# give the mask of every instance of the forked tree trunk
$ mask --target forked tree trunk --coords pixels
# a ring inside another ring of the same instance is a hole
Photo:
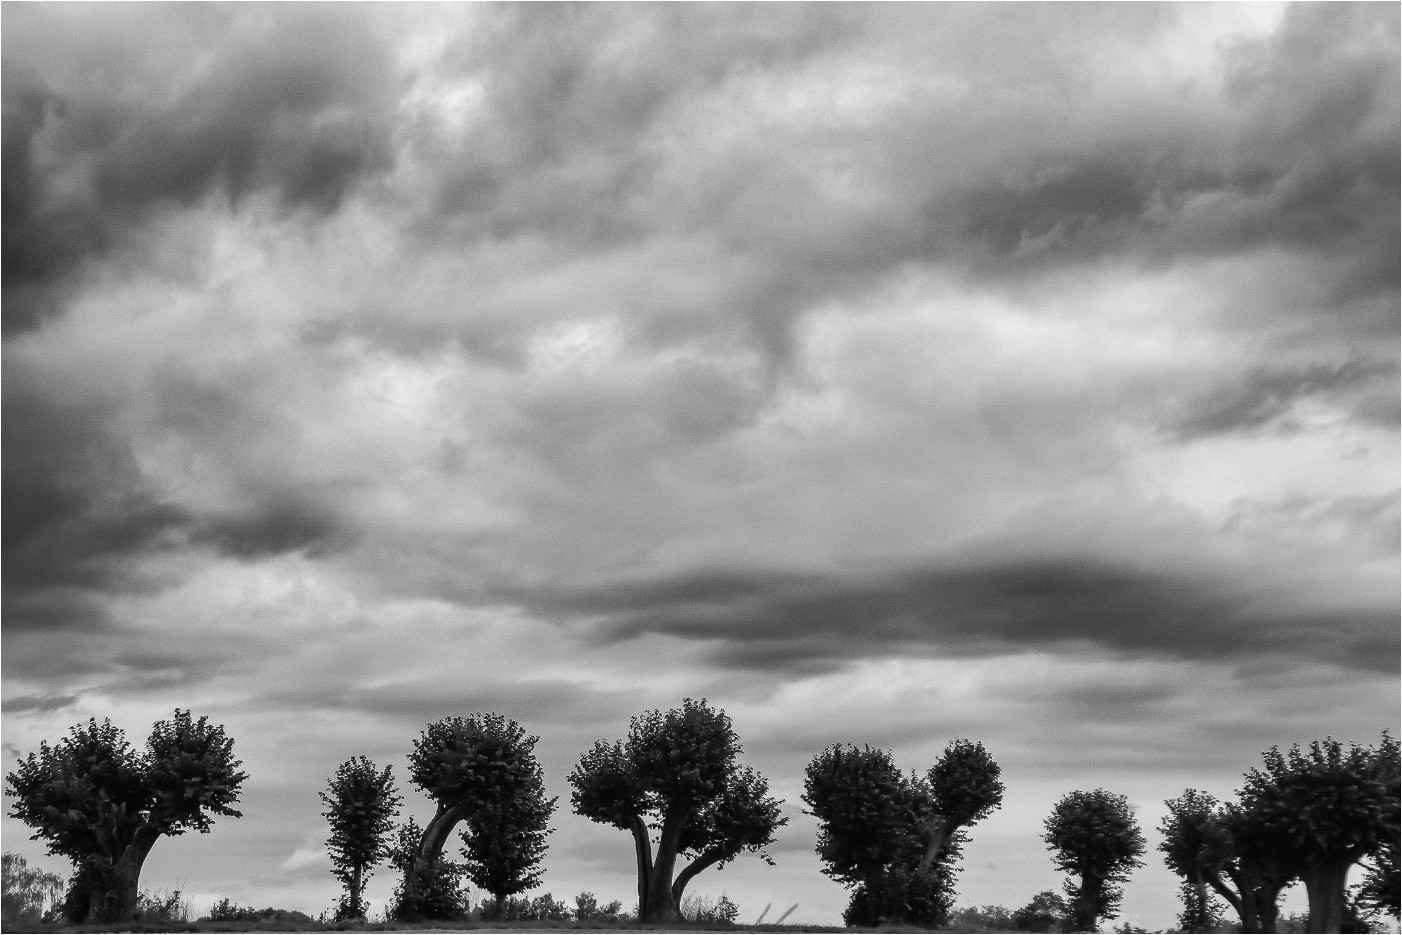
[[[664,819],[655,854],[652,850],[646,824],[640,816],[634,816],[631,825],[635,840],[639,885],[639,912],[638,921],[670,923],[681,921],[678,899],[674,893],[673,878],[682,833],[692,814],[690,809],[680,815],[670,816]],[[690,874],[682,884],[682,890],[694,874]]]
[[[1309,906],[1308,931],[1320,933],[1339,933],[1342,927],[1346,894],[1346,881],[1351,862],[1339,862],[1311,869],[1302,878],[1307,890]]]

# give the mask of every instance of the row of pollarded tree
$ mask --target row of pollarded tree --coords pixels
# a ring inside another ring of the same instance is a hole
[[[555,799],[547,799],[533,736],[499,714],[480,714],[435,721],[414,743],[409,778],[435,802],[435,815],[423,829],[411,820],[394,830],[400,804],[391,771],[358,756],[342,764],[323,792],[333,870],[346,888],[337,916],[364,917],[363,887],[373,867],[388,856],[403,876],[393,906],[400,918],[430,918],[461,913],[456,877],[464,873],[497,901],[537,885]],[[1376,902],[1397,913],[1398,746],[1386,732],[1379,747],[1345,747],[1333,740],[1266,755],[1265,769],[1249,772],[1238,802],[1224,805],[1193,789],[1170,802],[1161,846],[1169,867],[1186,879],[1185,917],[1211,888],[1238,909],[1244,931],[1274,931],[1276,896],[1291,881],[1302,878],[1310,894],[1310,931],[1340,931],[1347,869],[1371,855]],[[13,814],[74,865],[65,915],[74,922],[112,922],[131,917],[142,864],[158,837],[208,829],[215,815],[233,816],[245,775],[222,728],[177,709],[172,720],[157,722],[144,751],[134,751],[110,722],[82,724],[52,748],[45,742],[5,778]],[[785,820],[763,777],[738,763],[739,741],[725,713],[688,698],[680,708],[636,716],[624,740],[595,743],[568,776],[575,813],[632,833],[637,865],[639,920],[674,922],[686,886],[698,873],[750,851],[761,855]],[[998,766],[979,743],[957,739],[924,775],[902,773],[885,751],[838,745],[820,752],[808,765],[803,800],[820,824],[817,851],[828,874],[853,890],[845,920],[850,924],[904,923],[936,928],[949,918],[957,863],[969,827],[1001,806],[1004,789]],[[1045,823],[1056,866],[1071,875],[1070,928],[1089,931],[1116,912],[1121,886],[1144,852],[1144,841],[1125,797],[1098,790],[1064,796]],[[465,864],[445,859],[445,845],[461,825]]]

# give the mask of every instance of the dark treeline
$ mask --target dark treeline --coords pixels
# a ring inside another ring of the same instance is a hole
[[[523,896],[539,885],[557,799],[547,798],[534,735],[498,713],[445,718],[427,726],[409,753],[409,780],[435,807],[428,825],[398,820],[404,802],[391,769],[357,755],[340,764],[321,793],[332,871],[344,890],[329,920],[365,920],[365,884],[384,863],[399,875],[387,914],[393,921],[563,919],[671,923],[690,917],[730,923],[737,915],[728,899],[701,912],[686,888],[701,873],[750,852],[773,864],[766,850],[786,821],[763,776],[739,762],[740,741],[724,712],[689,698],[678,708],[639,714],[621,740],[595,742],[568,776],[573,812],[629,834],[637,864],[636,913],[581,893],[573,909],[548,897]],[[850,890],[845,924],[997,931],[1096,931],[1101,922],[1118,918],[1125,880],[1142,864],[1147,844],[1126,798],[1103,789],[1069,791],[1045,820],[1043,838],[1055,867],[1067,875],[1063,894],[1043,891],[1021,909],[953,909],[960,856],[971,829],[1003,804],[1001,769],[981,743],[956,738],[925,772],[902,772],[885,750],[837,744],[818,753],[807,766],[802,801],[819,826],[816,850],[826,874]],[[1309,897],[1308,932],[1365,931],[1378,913],[1398,916],[1399,751],[1386,731],[1377,746],[1345,745],[1332,739],[1267,753],[1230,802],[1193,788],[1168,801],[1157,850],[1181,881],[1179,931],[1280,932],[1279,896],[1287,886],[1302,882]],[[5,777],[11,812],[73,868],[67,884],[6,854],[4,912],[11,925],[49,903],[68,924],[129,921],[150,908],[138,887],[142,863],[161,837],[209,831],[216,816],[235,817],[245,774],[222,727],[177,709],[172,719],[156,722],[143,750],[134,749],[109,721],[78,725],[53,746],[45,742]],[[474,907],[465,894],[468,883],[489,895]],[[1349,870],[1362,864],[1363,883],[1347,888]]]

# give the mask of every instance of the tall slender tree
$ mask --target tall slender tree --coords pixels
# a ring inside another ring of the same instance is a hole
[[[769,859],[762,849],[772,842],[774,831],[786,822],[762,777],[736,763],[741,748],[728,716],[700,701],[685,699],[680,709],[650,711],[632,719],[627,739],[610,744],[601,740],[585,753],[569,777],[575,813],[632,833],[637,864],[639,921],[680,922],[679,903],[687,884],[706,867],[723,864],[749,850]],[[687,863],[677,872],[679,857]]]
[[[365,919],[366,913],[363,892],[373,867],[389,855],[389,837],[403,800],[396,790],[391,767],[387,765],[381,772],[367,757],[359,756],[343,762],[320,796],[327,808],[323,815],[332,829],[327,844],[333,865],[333,873],[342,883],[345,891],[335,914],[337,920]]]
[[[1144,852],[1145,842],[1126,798],[1099,788],[1090,792],[1074,791],[1063,797],[1046,820],[1044,839],[1052,850],[1056,868],[1072,875],[1076,882],[1068,882],[1066,889],[1071,898],[1070,913],[1071,931],[1096,932],[1099,920],[1116,918],[1122,896],[1122,886],[1132,869],[1143,866],[1139,858]]]
[[[45,839],[50,852],[70,859],[74,866],[64,911],[72,922],[102,923],[126,921],[135,913],[141,869],[152,847],[163,836],[174,837],[191,830],[207,834],[216,815],[241,817],[233,805],[238,801],[242,782],[246,779],[223,727],[178,709],[172,718],[154,723],[144,751],[134,751],[121,730],[106,720],[73,727],[69,735],[51,747],[45,741],[6,776],[6,792],[15,798],[10,814],[34,829],[33,839]]]
[[[533,774],[516,792],[506,805],[482,808],[467,818],[462,836],[465,874],[472,883],[493,896],[495,918],[501,918],[509,896],[538,887],[543,870],[539,867],[546,849],[546,838],[551,832],[548,822],[555,809],[556,799],[546,798],[542,772],[537,763]]]

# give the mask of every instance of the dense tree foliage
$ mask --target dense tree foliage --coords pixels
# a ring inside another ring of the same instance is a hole
[[[1280,893],[1292,883],[1294,876],[1268,848],[1255,847],[1243,834],[1245,814],[1239,806],[1219,803],[1215,796],[1189,788],[1180,797],[1166,801],[1168,812],[1159,828],[1163,838],[1159,846],[1169,869],[1184,878],[1184,884],[1194,892],[1184,894],[1201,912],[1185,914],[1180,920],[1181,927],[1210,925],[1211,903],[1203,889],[1209,888],[1227,902],[1239,916],[1242,932],[1275,932]]]
[[[836,745],[821,753],[808,765],[803,800],[820,823],[817,852],[825,865],[824,873],[854,889],[845,918],[849,924],[873,925],[888,921],[933,926],[945,924],[952,901],[952,877],[964,830],[1000,806],[1004,789],[999,768],[980,744],[961,739],[950,742],[940,760],[922,777],[899,772],[887,751]]]
[[[43,743],[6,776],[6,792],[15,798],[10,814],[34,829],[33,838],[45,840],[50,852],[67,858],[75,865],[64,910],[71,921],[101,923],[128,920],[136,908],[141,867],[160,836],[176,836],[191,830],[208,833],[215,815],[241,816],[235,808],[245,776],[223,729],[177,708],[172,719],[156,722],[143,752],[132,749],[123,732],[106,720],[73,727],[69,735],[53,746]]]
[[[539,737],[527,735],[517,722],[490,713],[442,719],[429,725],[414,745],[410,758],[410,778],[436,802],[436,812],[423,832],[412,861],[408,862],[398,904],[400,918],[450,918],[461,914],[460,908],[445,916],[447,878],[452,875],[442,856],[445,842],[458,823],[469,821],[468,844],[469,864],[458,869],[495,886],[498,896],[534,885],[534,867],[543,855],[544,824],[555,807],[555,800],[544,800],[541,770],[533,752]]]
[[[493,806],[480,809],[468,818],[462,838],[465,873],[472,884],[494,896],[495,917],[502,918],[508,897],[538,887],[542,871],[540,865],[546,849],[546,839],[550,831],[548,822],[555,809],[555,798],[546,799],[542,772],[538,765],[505,807]]]
[[[1399,917],[1399,861],[1399,839],[1394,836],[1383,844],[1373,855],[1367,869],[1367,873],[1359,892],[1359,902],[1367,908]]]
[[[611,743],[600,741],[582,755],[570,778],[574,811],[586,818],[633,833],[637,866],[639,920],[676,923],[686,885],[703,869],[728,862],[744,852],[756,852],[769,861],[762,849],[772,842],[775,830],[784,824],[779,802],[768,795],[768,783],[757,773],[739,765],[736,760],[741,748],[728,716],[700,701],[686,699],[680,709],[650,711],[632,719],[626,740]],[[687,862],[677,873],[678,857]]]
[[[371,869],[389,854],[389,840],[402,800],[396,789],[391,767],[387,766],[381,771],[367,757],[361,756],[343,762],[320,796],[327,808],[323,815],[332,829],[327,844],[335,875],[346,889],[335,913],[336,920],[365,919],[364,887],[371,875]]]
[[[1116,918],[1122,896],[1122,886],[1132,869],[1143,865],[1139,859],[1145,848],[1143,837],[1126,798],[1099,788],[1090,792],[1074,791],[1063,797],[1046,820],[1044,840],[1052,850],[1056,868],[1071,875],[1080,882],[1066,884],[1070,897],[1070,923],[1072,931],[1095,931],[1099,920]]]
[[[1267,855],[1305,883],[1309,898],[1311,932],[1339,932],[1344,922],[1347,902],[1346,885],[1349,869],[1364,858],[1384,852],[1399,835],[1399,754],[1397,742],[1385,732],[1378,747],[1345,746],[1332,738],[1313,742],[1306,751],[1295,745],[1287,754],[1274,747],[1264,755],[1264,769],[1253,769],[1246,774],[1235,835],[1239,847],[1254,855]]]

